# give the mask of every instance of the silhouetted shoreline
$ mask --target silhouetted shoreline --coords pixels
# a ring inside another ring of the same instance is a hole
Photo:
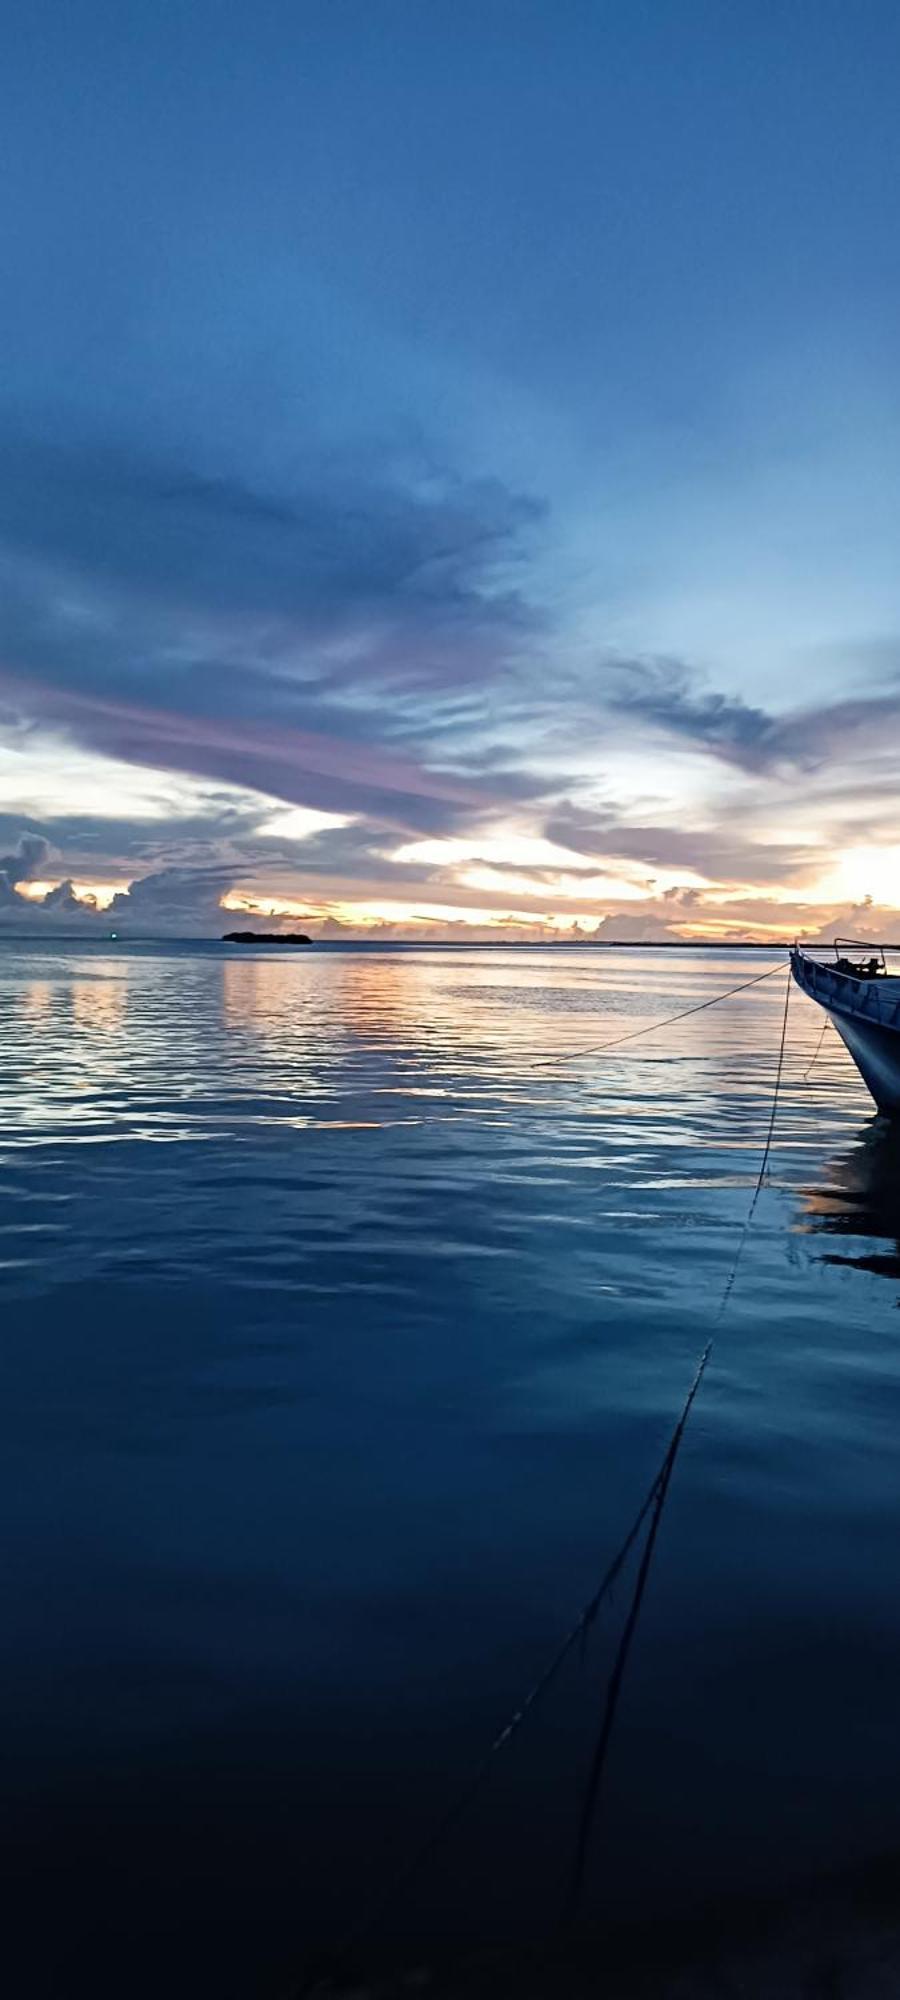
[[[223,935],[222,941],[250,945],[281,945],[286,944],[308,946],[313,942],[308,935],[299,933],[263,933],[234,931]]]
[[[507,952],[592,950],[698,952],[712,953],[789,951],[787,940],[641,939],[600,938],[586,935],[577,938],[541,939],[499,938],[495,939],[374,938],[370,937],[318,938],[302,933],[227,933],[217,937],[200,934],[118,932],[115,937],[63,930],[40,933],[0,925],[0,944],[27,945],[40,949],[63,944],[103,949],[115,944],[122,946],[214,946],[223,942],[247,944],[301,945],[318,952],[363,951]],[[833,941],[802,939],[798,941],[808,949],[829,951]],[[888,951],[900,951],[900,941],[870,940]]]

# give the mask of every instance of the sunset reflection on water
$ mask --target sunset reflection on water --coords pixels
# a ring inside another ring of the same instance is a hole
[[[837,1242],[819,1252],[828,1263],[853,1267],[900,1282],[900,1129],[881,1117],[872,1116],[850,1145],[824,1162],[821,1185],[804,1190],[802,1212],[810,1232],[846,1241],[846,1250]]]
[[[28,949],[5,946],[0,957],[0,1266],[7,1386],[1,1498],[12,1539],[3,1697],[17,1749],[0,1802],[13,1829],[34,1784],[43,1802],[27,1856],[13,1834],[10,1864],[23,1899],[52,1896],[63,1934],[97,1957],[91,1881],[107,1882],[141,1993],[158,1990],[143,1885],[154,1870],[183,1965],[215,1946],[219,1991],[243,2000],[258,1972],[261,1936],[277,1958],[330,1931],[383,1852],[399,1853],[469,1768],[570,1620],[644,1492],[710,1325],[755,1186],[772,1100],[784,997],[783,969],[728,1002],[605,1055],[600,1044],[754,977],[769,961],[753,954],[539,950],[241,952],[217,946]],[[620,1908],[661,1911],[698,1893],[828,1864],[900,1839],[892,1677],[869,1660],[900,1659],[900,1614],[880,1550],[900,1532],[895,1443],[900,1397],[896,1320],[900,1161],[843,1050],[802,996],[790,1003],[785,1069],[767,1180],[673,1488],[617,1742],[607,1806],[616,1841],[605,1853]],[[426,1937],[447,1921],[503,1935],[551,1920],[568,1822],[595,1716],[596,1674],[572,1674],[545,1730],[530,1735],[437,1878],[423,1881],[414,1916]],[[853,1648],[822,1651],[838,1585]],[[864,1711],[867,1730],[835,1750],[831,1716]]]

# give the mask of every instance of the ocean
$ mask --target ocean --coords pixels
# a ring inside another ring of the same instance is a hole
[[[4,1576],[2,1819],[7,1948],[26,1952],[28,2000],[129,1993],[277,1999],[373,1905],[454,1798],[593,1590],[655,1473],[717,1309],[758,1175],[775,1083],[786,973],[605,1055],[597,1044],[694,1006],[780,962],[778,953],[526,948],[245,950],[220,944],[27,943],[0,943],[0,1263]],[[820,1013],[794,991],[769,1170],[669,1494],[622,1698],[591,1854],[586,1912],[648,1923],[726,1895],[764,1891],[900,1847],[900,1592],[900,1138],[878,1120],[854,1067]],[[415,1961],[451,1944],[540,1940],[558,1922],[606,1679],[630,1598],[628,1578],[448,1840],[382,1908],[367,1948]]]

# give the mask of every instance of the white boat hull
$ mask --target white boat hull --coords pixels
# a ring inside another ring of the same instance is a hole
[[[900,1117],[900,978],[861,979],[837,970],[833,965],[819,962],[796,948],[791,953],[791,968],[796,982],[811,999],[825,1008],[849,1051],[878,1108],[889,1117]]]
[[[844,1017],[836,1010],[830,1010],[834,1026],[843,1039],[879,1109],[891,1116],[900,1116],[900,1036],[890,1031]]]

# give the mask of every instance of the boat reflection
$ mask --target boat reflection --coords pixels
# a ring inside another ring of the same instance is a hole
[[[804,1192],[805,1225],[813,1232],[824,1232],[847,1241],[847,1249],[825,1252],[823,1262],[853,1267],[900,1281],[900,1124],[874,1117],[851,1148],[833,1158],[826,1166],[827,1185]],[[864,1245],[867,1240],[883,1248],[850,1248],[855,1242]]]

